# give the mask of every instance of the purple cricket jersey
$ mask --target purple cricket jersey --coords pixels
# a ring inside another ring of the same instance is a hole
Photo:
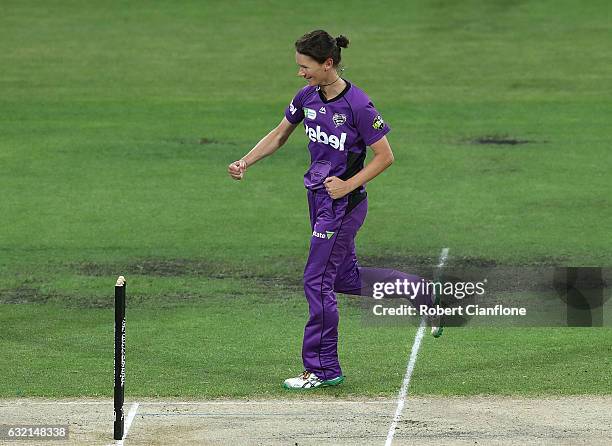
[[[285,111],[285,116],[290,123],[297,124],[303,120],[306,134],[310,140],[309,149],[311,156],[311,166],[304,176],[305,187],[310,190],[324,189],[323,181],[330,176],[336,176],[345,181],[363,169],[366,153],[366,146],[373,144],[389,132],[390,128],[384,121],[365,92],[345,80],[347,85],[339,95],[329,100],[325,99],[318,86],[306,86],[298,92]],[[360,195],[365,199],[365,186],[352,191],[351,196]],[[361,200],[352,200],[353,207]]]

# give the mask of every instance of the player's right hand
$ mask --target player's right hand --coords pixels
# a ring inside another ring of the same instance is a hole
[[[231,177],[235,180],[240,180],[242,179],[247,168],[246,162],[243,159],[232,162],[228,167],[228,172]]]

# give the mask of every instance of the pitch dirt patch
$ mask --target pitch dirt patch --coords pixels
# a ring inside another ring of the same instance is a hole
[[[187,276],[217,279],[231,278],[240,279],[254,279],[259,286],[279,288],[289,291],[297,291],[302,289],[302,283],[301,274],[291,275],[272,276],[258,271],[250,271],[245,267],[241,268],[234,265],[198,259],[167,259],[145,258],[122,264],[113,264],[89,262],[70,264],[69,268],[82,275],[98,277],[114,277],[120,273],[127,277],[132,275],[162,277],[178,277]]]
[[[512,146],[529,144],[536,143],[547,143],[550,141],[544,140],[535,140],[523,139],[515,137],[505,134],[493,134],[489,135],[485,135],[469,138],[462,139],[460,142],[465,144],[482,145],[505,146]]]
[[[18,287],[7,289],[0,289],[0,303],[4,304],[23,303],[44,303],[48,297],[41,293],[39,289],[37,288],[25,286],[18,286]]]
[[[125,445],[257,445],[368,445],[385,443],[397,403],[395,399],[327,400],[318,395],[304,395],[282,400],[256,400],[162,401],[150,399],[139,400],[138,410],[125,440]],[[591,396],[526,398],[510,397],[481,396],[477,397],[409,397],[394,435],[393,445],[423,444],[428,445],[482,444],[493,445],[533,445],[537,444],[570,445],[580,444],[607,445],[612,443],[612,396]],[[0,418],[3,424],[67,424],[70,430],[70,438],[67,442],[52,441],[53,445],[113,444],[112,435],[113,408],[112,400],[69,400],[18,399],[0,401]],[[133,402],[128,400],[125,405],[126,415]],[[16,444],[9,441],[0,444]]]
[[[164,139],[163,142],[182,145],[217,145],[221,144],[226,145],[238,145],[234,142],[229,141],[221,141],[211,138],[206,137],[194,138],[188,138],[178,137],[174,138]]]
[[[112,276],[117,275],[119,271],[126,275],[144,275],[166,277],[178,277],[188,275],[215,278],[224,278],[232,273],[218,263],[201,260],[175,258],[177,259],[164,259],[144,258],[146,259],[135,260],[129,263],[121,264],[113,264],[90,262],[86,262],[74,265],[74,268],[81,274],[91,276]]]
[[[506,262],[491,258],[454,255],[451,253],[444,267],[480,267],[484,268],[493,267],[517,267],[565,265],[571,260],[566,257],[557,257],[551,256],[532,259],[526,261]],[[439,261],[438,256],[434,257],[401,255],[359,255],[359,261],[362,266],[390,268],[406,271],[409,271],[435,267]]]
[[[243,279],[258,279],[275,283],[285,282],[294,287],[301,287],[301,271],[303,267],[302,261],[287,260],[287,262],[295,265],[290,269],[296,271],[297,277],[293,275],[289,276],[283,275],[272,277],[264,272],[221,262],[215,262],[202,259],[170,258],[143,258],[120,264],[114,264],[91,262],[68,264],[68,268],[82,275],[103,277],[105,276],[114,277],[120,272],[126,275],[146,275],[162,277],[171,277],[190,276],[214,278],[224,278],[229,277]],[[361,265],[371,267],[390,268],[413,273],[429,271],[437,265],[438,257],[398,255],[363,255],[358,258]],[[547,266],[562,265],[568,261],[564,258],[549,257],[513,264],[501,263],[495,259],[463,256],[451,256],[446,266],[465,267],[534,266]]]
[[[54,294],[47,292],[43,292],[41,289],[41,281],[32,279],[26,279],[12,288],[0,288],[0,304],[20,304],[41,303],[45,303],[54,297]]]
[[[198,140],[198,143],[203,145],[214,144],[218,144],[219,142],[219,141],[203,137]]]
[[[497,145],[517,145],[537,142],[539,141],[523,140],[503,135],[486,135],[470,140],[471,144]]]

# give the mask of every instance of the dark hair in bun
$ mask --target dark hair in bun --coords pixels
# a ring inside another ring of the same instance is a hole
[[[349,39],[346,37],[342,35],[340,35],[335,39],[338,47],[345,48],[347,48],[349,44]]]
[[[296,51],[312,58],[322,65],[328,58],[332,58],[334,66],[338,66],[341,61],[341,48],[347,48],[349,44],[349,39],[343,35],[333,38],[330,34],[323,30],[315,30],[300,37],[295,43]]]

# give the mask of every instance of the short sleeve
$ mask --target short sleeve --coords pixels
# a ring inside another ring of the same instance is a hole
[[[298,124],[304,119],[304,115],[302,105],[302,98],[304,93],[304,89],[300,89],[288,106],[285,110],[285,116],[288,121],[293,124]]]
[[[368,101],[367,105],[355,111],[355,125],[366,145],[370,146],[387,134],[391,129],[385,122],[372,103]]]

